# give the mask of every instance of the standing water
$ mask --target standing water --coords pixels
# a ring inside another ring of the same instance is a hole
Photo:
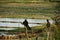
[[[4,26],[7,27],[5,26],[10,27],[24,27],[23,23],[22,25],[21,23],[26,19],[22,18],[0,18],[0,26]],[[40,26],[41,25],[37,23],[46,23],[46,20],[44,19],[27,19],[28,22],[30,27],[36,26]],[[50,23],[53,23],[53,20],[50,20]]]

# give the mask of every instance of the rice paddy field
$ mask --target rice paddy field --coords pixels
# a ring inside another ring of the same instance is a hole
[[[33,2],[25,2],[15,3],[11,2],[13,3],[7,2],[0,2],[0,17],[4,18],[2,17],[6,17],[10,18],[8,17],[12,18],[36,18],[34,17],[39,18],[42,16],[42,17],[46,15],[48,16],[52,16],[50,15],[54,16],[55,7],[54,9],[54,7],[58,4],[55,2],[38,2],[40,3],[36,2],[37,3]],[[17,17],[17,15],[18,15],[18,16]],[[38,16],[37,17],[37,15],[38,15]],[[28,17],[28,16],[29,16],[30,17]]]
[[[38,22],[38,21],[35,21],[40,19],[40,20],[46,20],[46,19],[53,20],[52,18],[55,17],[55,11],[56,11],[55,6],[57,5],[57,2],[49,2],[48,0],[9,0],[9,1],[8,0],[0,0],[0,25],[2,25],[2,26],[0,26],[0,28],[6,28],[7,29],[7,28],[15,28],[15,30],[0,30],[0,32],[8,32],[10,34],[10,32],[12,32],[12,34],[14,34],[14,32],[18,33],[17,36],[20,33],[23,35],[22,33],[25,33],[25,29],[23,27],[20,27],[18,26],[18,27],[8,27],[8,26],[3,26],[8,24],[4,24],[4,23],[8,23],[9,24],[11,23],[10,21],[13,21],[14,20],[14,18],[17,18],[17,19],[20,18],[20,19],[23,18],[23,19],[36,19],[34,22]],[[48,38],[47,35],[49,35],[49,34],[47,34],[48,33],[48,29],[46,28],[46,23],[41,23],[41,24],[39,24],[39,26],[37,25],[30,28],[33,30],[33,33],[37,33],[37,34],[35,34],[36,36],[33,37],[29,37],[28,40],[48,40]],[[50,27],[51,28],[49,32],[50,32],[50,35],[49,38],[50,38],[49,40],[59,40],[55,37],[59,35],[55,33],[58,33],[58,31],[57,31],[57,26],[54,24],[54,21],[53,22],[52,24],[50,24],[51,27]],[[22,38],[18,38],[18,39],[6,39],[6,40],[27,40],[27,38],[25,38],[27,36],[25,35],[25,37],[24,36],[22,36]],[[5,22],[7,19],[5,21],[1,22],[1,17],[3,21],[4,18],[8,18],[9,19],[10,18],[11,20],[8,20],[8,22]],[[31,33],[31,31],[28,30],[29,33]],[[5,39],[1,39],[1,40],[5,40]],[[30,20],[30,23],[32,20]],[[12,23],[15,23],[15,22],[12,22]],[[43,31],[41,32],[41,30]],[[34,34],[32,34],[33,36]],[[19,23],[19,20],[18,23]],[[16,19],[15,20],[16,21]],[[41,25],[43,25],[41,26]],[[13,20],[12,19],[13,19]],[[3,24],[2,24],[3,23]],[[37,23],[38,24],[38,23]],[[4,25],[3,24],[4,24]],[[19,25],[19,24],[18,24]],[[31,35],[31,34],[30,34]],[[38,34],[39,34],[39,35]],[[38,35],[38,36],[37,36]],[[58,38],[59,38],[59,37]]]

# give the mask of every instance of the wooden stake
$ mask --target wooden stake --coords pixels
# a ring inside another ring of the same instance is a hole
[[[49,40],[49,32],[47,32],[47,40]]]
[[[47,31],[47,40],[52,40],[52,36],[51,29],[50,27]]]
[[[39,34],[37,32],[36,39],[36,40],[40,40],[38,39],[39,35]]]
[[[26,27],[25,26],[26,32],[25,33],[27,40],[28,40],[28,32]]]

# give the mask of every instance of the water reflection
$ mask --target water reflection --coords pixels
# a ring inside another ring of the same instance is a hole
[[[15,28],[0,28],[0,30],[15,30]]]
[[[20,23],[4,23],[0,22],[0,26],[4,26],[11,27],[24,27],[24,25]],[[30,27],[35,26],[39,26],[39,24],[29,24]]]
[[[25,26],[20,23],[19,22],[22,22],[26,19],[20,18],[0,18],[0,26],[4,26],[11,27],[23,27]],[[31,27],[34,26],[40,26],[40,24],[35,24],[34,23],[46,23],[46,20],[44,19],[27,19],[28,23],[29,22],[29,26]],[[50,23],[53,23],[53,20],[50,20]],[[18,23],[9,23],[11,22],[16,22]],[[2,21],[6,21],[7,22],[2,22]],[[31,23],[33,23],[33,24],[30,24]]]

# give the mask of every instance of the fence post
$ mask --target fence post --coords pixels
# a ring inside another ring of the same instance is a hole
[[[36,40],[39,40],[39,37],[38,39],[39,35],[37,32],[36,36]]]
[[[27,40],[28,40],[28,32],[26,26],[25,28],[25,33]]]
[[[51,29],[49,20],[47,18],[47,25],[46,23],[47,29],[47,40],[51,40]]]

